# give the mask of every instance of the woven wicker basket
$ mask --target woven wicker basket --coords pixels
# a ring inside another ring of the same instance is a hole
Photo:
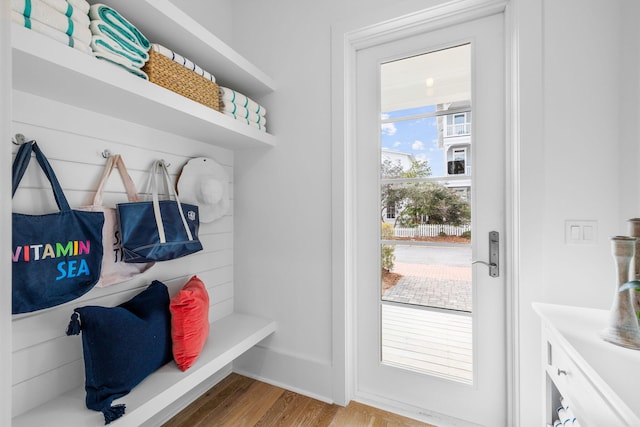
[[[150,81],[156,84],[220,112],[219,96],[217,84],[188,69],[169,58],[153,50],[149,50],[149,59],[142,69],[148,76]]]

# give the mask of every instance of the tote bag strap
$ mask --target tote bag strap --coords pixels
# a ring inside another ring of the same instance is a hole
[[[20,182],[23,177],[29,163],[31,155],[31,151],[33,151],[40,166],[51,185],[58,208],[62,211],[70,211],[71,209],[56,176],[47,159],[44,155],[35,141],[31,141],[22,145],[18,151],[13,167],[12,198]]]
[[[158,187],[157,176],[159,172],[163,174],[167,191],[167,195],[170,199],[173,193],[184,228],[190,241],[194,240],[183,212],[182,206],[176,193],[172,189],[169,174],[165,163],[162,159],[155,162],[153,170],[152,189],[152,196],[154,212],[156,222],[160,240],[161,243],[166,243],[166,238],[163,223],[159,206]]]
[[[32,141],[24,143],[20,146],[17,152],[12,168],[12,197],[14,196],[17,189],[22,179],[31,159],[32,148],[31,145],[36,141]]]
[[[96,190],[93,202],[93,206],[101,206],[103,203],[103,195],[104,187],[114,168],[117,167],[126,191],[129,202],[136,202],[140,201],[137,191],[120,155],[116,154],[108,157],[101,179]]]

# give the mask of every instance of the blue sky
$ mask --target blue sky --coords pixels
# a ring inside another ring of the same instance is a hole
[[[444,167],[443,154],[443,150],[437,146],[437,128],[436,117],[431,118],[427,118],[386,123],[382,125],[381,136],[381,144],[383,148],[410,153],[418,160],[427,160],[432,170],[432,176],[443,176],[445,172]],[[434,112],[435,106],[428,106],[382,113],[382,118],[393,118],[429,112]]]

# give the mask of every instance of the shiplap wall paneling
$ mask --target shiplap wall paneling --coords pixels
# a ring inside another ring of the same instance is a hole
[[[169,287],[170,295],[174,295],[192,275],[197,274],[207,286],[211,298],[210,321],[216,320],[233,312],[233,208],[224,217],[211,223],[201,224],[199,236],[203,244],[203,251],[177,260],[158,263],[146,272],[128,281],[104,288],[95,288],[76,300],[56,307],[31,313],[12,316],[13,375],[12,380],[12,416],[16,416],[66,391],[84,385],[84,368],[80,336],[66,337],[65,331],[74,307],[89,305],[115,306],[129,299],[144,289],[154,280],[160,280]],[[190,158],[202,156],[213,158],[224,167],[228,175],[232,199],[234,152],[213,145],[185,138],[14,90],[12,132],[24,134],[29,139],[35,139],[51,163],[72,207],[90,204],[105,163],[102,153],[105,149],[122,155],[138,191],[143,197],[148,195],[149,170],[154,160],[163,158],[170,164],[169,169],[174,184],[182,167]],[[44,213],[57,210],[49,184],[33,159],[13,200],[13,212]],[[109,207],[126,200],[126,195],[118,173],[114,171],[105,189],[104,204]],[[85,401],[79,400],[78,405],[83,406]]]

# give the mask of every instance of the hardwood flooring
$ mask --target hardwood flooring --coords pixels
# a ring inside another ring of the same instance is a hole
[[[383,427],[387,426],[410,427],[435,427],[430,425],[358,403],[353,401],[346,407],[326,403],[271,385],[236,374],[232,373],[178,414],[162,426],[167,427],[257,426],[261,427],[276,426],[310,426],[353,427],[368,426]]]

